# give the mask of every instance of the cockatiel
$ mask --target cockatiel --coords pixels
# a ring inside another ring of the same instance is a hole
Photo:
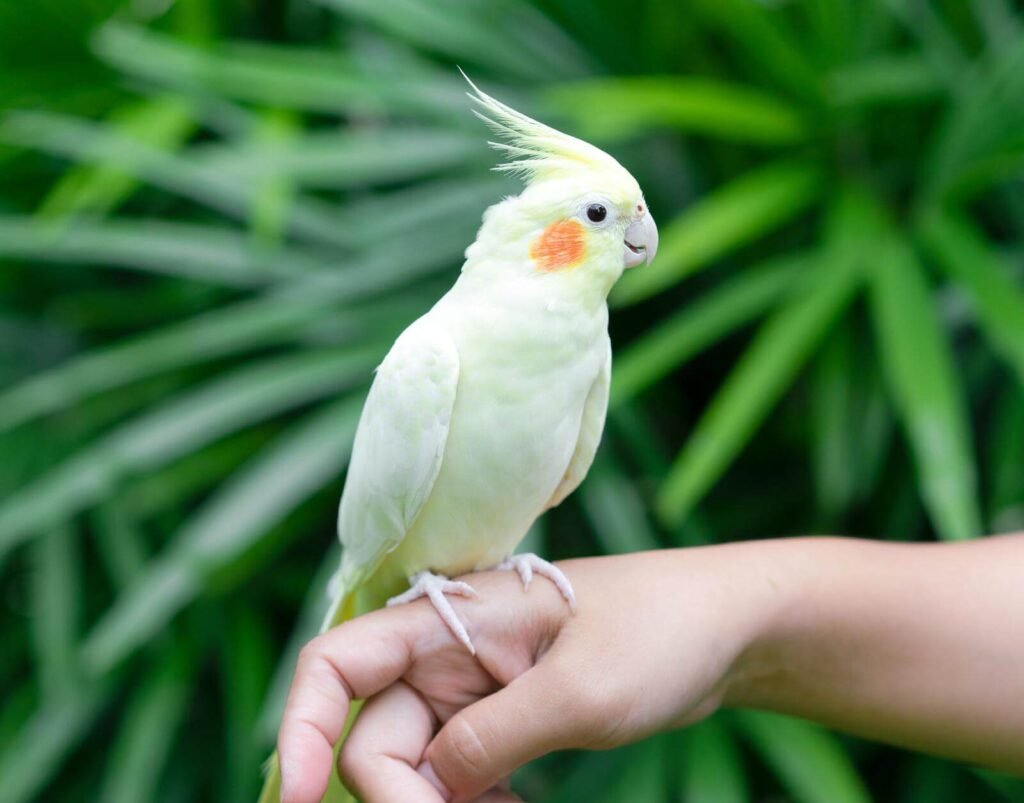
[[[474,653],[472,640],[444,595],[473,595],[471,586],[448,578],[474,570],[515,569],[527,587],[534,573],[550,578],[572,607],[576,604],[570,583],[556,567],[536,556],[512,554],[536,518],[575,491],[591,466],[605,423],[611,367],[606,296],[624,270],[653,260],[658,234],[638,183],[615,159],[592,145],[543,125],[490,97],[470,82],[477,113],[501,139],[490,144],[510,157],[497,168],[526,178],[525,190],[488,208],[456,283],[436,305],[401,334],[377,370],[359,425],[337,519],[344,554],[323,630],[375,607],[428,597],[455,637]],[[276,799],[277,767],[261,799]]]

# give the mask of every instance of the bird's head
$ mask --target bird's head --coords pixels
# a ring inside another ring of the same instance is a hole
[[[477,240],[467,251],[467,270],[479,262],[487,262],[491,268],[521,274],[573,276],[573,283],[590,283],[608,290],[624,269],[643,265],[653,260],[658,244],[658,231],[636,179],[611,156],[591,144],[558,131],[520,113],[484,93],[470,82],[473,92],[469,95],[481,108],[473,111],[490,125],[499,138],[490,144],[509,158],[495,169],[519,175],[527,181],[524,191],[489,208]]]

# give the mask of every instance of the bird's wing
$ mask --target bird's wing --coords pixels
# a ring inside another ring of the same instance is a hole
[[[565,473],[546,508],[556,507],[579,486],[591,467],[603,432],[608,404],[611,373],[611,349],[609,344],[605,361],[586,398],[576,447]]]
[[[344,548],[343,574],[372,572],[384,557],[400,544],[430,494],[442,463],[459,378],[459,355],[448,333],[428,318],[421,318],[401,335],[378,368],[360,420],[338,516],[338,533]]]

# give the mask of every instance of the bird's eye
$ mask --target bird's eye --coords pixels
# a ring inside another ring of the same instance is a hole
[[[595,202],[587,207],[586,213],[589,220],[595,223],[599,223],[605,220],[607,216],[607,210],[605,206]]]

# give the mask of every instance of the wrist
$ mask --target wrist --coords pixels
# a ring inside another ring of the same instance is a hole
[[[732,665],[725,677],[722,698],[723,707],[778,709],[780,699],[792,684],[793,653],[799,649],[801,635],[820,625],[816,621],[825,606],[814,596],[820,593],[824,555],[843,539],[818,537],[782,539],[737,545],[751,547],[742,557],[742,573],[746,576],[747,604],[751,610],[740,648]]]

